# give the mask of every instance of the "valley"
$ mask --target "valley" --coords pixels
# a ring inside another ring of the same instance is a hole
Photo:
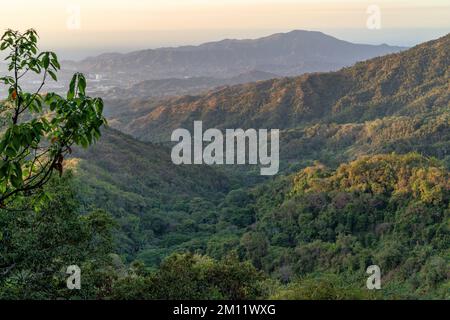
[[[159,100],[154,98],[114,101],[107,110],[110,126],[126,133],[105,128],[101,141],[89,151],[75,151],[73,168],[83,210],[101,208],[111,213],[119,224],[114,243],[127,262],[142,261],[151,271],[166,267],[164,257],[187,252],[220,260],[232,252],[281,284],[269,297],[285,299],[306,299],[313,288],[322,285],[338,296],[368,298],[359,288],[367,265],[380,264],[385,275],[386,289],[378,298],[445,297],[448,284],[446,274],[449,237],[450,100],[450,35],[401,52],[375,58],[333,72],[308,74],[235,85],[197,94]],[[280,128],[280,174],[270,179],[259,177],[258,166],[236,166],[173,165],[170,159],[170,133],[177,128],[189,128],[195,120],[201,120],[211,128]]]
[[[3,156],[1,167],[3,189],[15,190],[18,196],[0,208],[0,299],[201,300],[235,300],[450,299],[450,34],[409,48],[349,43],[316,31],[296,30],[255,39],[239,40],[226,39],[199,45],[140,50],[124,54],[108,53],[78,61],[64,61],[58,83],[46,78],[49,66],[56,72],[59,64],[54,55],[40,55],[42,61],[32,58],[37,38],[32,30],[25,39],[20,33],[6,32],[8,41],[25,41],[22,68],[30,67],[42,71],[49,90],[59,93],[28,94],[39,82],[24,71],[23,88],[18,85],[17,63],[11,62],[16,75],[1,80],[10,85],[6,100],[2,100]],[[75,264],[82,273],[82,290],[66,290],[66,268]],[[370,265],[381,272],[377,290],[369,290],[366,283]],[[31,183],[41,174],[46,184],[24,189],[24,182]],[[51,155],[48,165],[40,162]],[[49,170],[35,173],[40,166]]]

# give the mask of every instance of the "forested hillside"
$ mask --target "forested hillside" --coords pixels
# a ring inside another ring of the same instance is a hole
[[[296,78],[285,78],[229,87],[198,96],[187,96],[163,101],[151,107],[146,115],[142,115],[144,108],[140,108],[135,121],[121,123],[120,119],[114,119],[114,126],[144,140],[153,141],[169,141],[172,130],[181,127],[190,128],[194,119],[203,119],[204,126],[219,128],[290,128],[314,122],[331,122],[344,123],[369,121],[388,116],[411,116],[426,112],[443,110],[447,112],[450,96],[449,90],[450,34],[442,38],[420,45],[406,51],[365,61],[336,72],[307,74]]]
[[[84,209],[100,207],[112,213],[120,228],[115,238],[119,252],[129,261],[138,260],[151,270],[159,269],[152,277],[168,277],[161,291],[151,289],[154,284],[146,275],[136,278],[124,278],[119,281],[121,293],[136,297],[195,298],[198,291],[179,293],[170,284],[173,270],[182,266],[183,272],[176,275],[176,281],[187,281],[200,266],[218,263],[233,253],[240,261],[249,261],[261,273],[250,286],[253,297],[292,298],[447,298],[449,285],[449,170],[450,126],[448,51],[450,37],[446,36],[399,54],[374,59],[334,73],[306,75],[298,78],[275,80],[227,88],[204,95],[170,100],[128,126],[139,138],[159,141],[170,128],[189,125],[191,121],[199,119],[218,127],[281,127],[282,174],[271,180],[245,183],[252,175],[252,168],[172,166],[169,157],[170,150],[164,146],[141,142],[112,130],[106,130],[101,142],[88,152],[77,153],[75,181],[84,188],[78,193]],[[364,291],[365,267],[378,264],[383,272],[384,291],[375,295]],[[198,288],[203,275],[201,271],[189,284]],[[174,253],[192,252],[201,256],[173,255],[165,262],[165,257]]]
[[[88,150],[77,149],[69,163],[69,167],[76,172],[75,179],[79,186],[78,198],[80,202],[82,212],[87,212],[94,208],[101,208],[113,214],[119,225],[119,232],[115,240],[121,252],[134,257],[143,250],[155,249],[164,252],[165,242],[169,246],[209,235],[210,224],[216,219],[212,208],[230,189],[231,183],[229,178],[210,167],[182,166],[175,166],[170,159],[170,150],[154,144],[140,142],[115,130],[105,129],[101,141]],[[205,210],[202,215],[194,214],[199,207]]]
[[[450,299],[450,129],[450,34],[401,53],[375,58],[335,72],[307,74],[296,78],[284,78],[228,87],[201,95],[175,98],[156,103],[152,100],[129,102],[126,118],[121,116],[120,106],[108,113],[110,125],[133,135],[106,128],[96,145],[86,150],[77,148],[65,162],[63,178],[51,180],[48,198],[41,207],[22,211],[16,220],[15,211],[0,209],[0,253],[0,298],[201,299]],[[191,128],[193,120],[204,120],[204,127],[227,128],[280,128],[281,173],[271,179],[255,177],[253,166],[174,166],[166,143],[173,129],[180,127]],[[84,288],[78,292],[65,291],[63,266],[76,260],[83,269]],[[366,268],[374,263],[382,269],[382,290],[366,290]]]

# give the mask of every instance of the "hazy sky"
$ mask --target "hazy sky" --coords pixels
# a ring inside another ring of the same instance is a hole
[[[66,56],[71,58],[99,52],[116,50],[123,51],[141,48],[151,48],[172,45],[192,44],[225,38],[252,38],[270,34],[276,32],[297,29],[320,30],[350,41],[410,45],[450,32],[450,0],[396,0],[392,1],[382,0],[313,1],[301,0],[38,0],[15,0],[10,2],[0,10],[0,29],[13,28],[22,30],[33,27],[39,32],[43,46],[63,51]],[[370,5],[377,5],[380,10],[380,30],[367,29],[367,21],[371,13],[367,11]]]

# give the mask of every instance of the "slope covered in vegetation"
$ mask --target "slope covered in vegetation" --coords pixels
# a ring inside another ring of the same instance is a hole
[[[175,166],[170,159],[170,150],[154,144],[140,142],[115,130],[105,129],[101,141],[88,150],[76,149],[69,166],[76,171],[75,179],[79,186],[78,198],[81,202],[81,211],[86,212],[94,208],[100,208],[109,212],[117,219],[121,230],[116,240],[121,252],[134,256],[145,248],[156,246],[160,248],[164,246],[160,242],[178,243],[209,234],[208,223],[214,216],[213,212],[196,217],[190,214],[199,207],[207,209],[214,206],[230,188],[230,180],[222,174],[209,167],[183,166]],[[198,230],[169,238],[163,236],[180,228],[185,223]]]
[[[335,171],[318,163],[301,171],[289,178],[256,188],[253,194],[255,201],[249,204],[256,212],[256,223],[248,228],[239,242],[244,255],[257,266],[284,282],[289,282],[323,274],[334,273],[357,289],[364,286],[366,267],[373,264],[380,266],[383,274],[383,296],[435,297],[448,298],[449,279],[450,207],[450,175],[440,162],[413,153],[401,156],[393,154],[364,157],[350,163],[340,165]]]
[[[259,282],[259,297],[288,298],[367,298],[444,297],[448,288],[449,200],[448,176],[450,139],[449,77],[449,35],[401,53],[374,59],[334,73],[306,75],[298,78],[273,80],[227,88],[201,96],[169,100],[159,107],[150,102],[151,113],[131,122],[127,129],[144,140],[168,140],[162,137],[176,127],[189,127],[193,120],[204,120],[210,127],[282,127],[280,147],[283,175],[250,187],[235,177],[248,178],[250,170],[238,171],[233,166],[224,171],[219,167],[172,166],[166,147],[142,143],[114,131],[108,131],[99,146],[88,153],[81,153],[77,181],[88,188],[79,195],[85,208],[100,207],[113,213],[119,223],[119,252],[129,260],[143,261],[148,269],[165,268],[164,258],[175,252],[190,252],[222,261],[232,252],[241,260],[248,260],[267,277]],[[370,263],[381,266],[386,290],[374,296],[364,291],[365,269]],[[185,267],[188,274],[197,262],[187,256],[171,257],[170,266],[177,261]],[[150,285],[133,294],[150,297]],[[135,278],[124,287],[132,295]],[[136,106],[136,113],[145,114],[143,110]],[[166,290],[161,296],[172,297]]]
[[[448,67],[450,63],[450,34],[442,38],[419,45],[406,51],[365,61],[336,72],[307,74],[296,78],[284,78],[228,87],[220,90],[197,96],[188,96],[166,100],[151,106],[146,115],[142,115],[142,108],[134,121],[121,123],[119,119],[115,119],[115,126],[143,140],[156,141],[169,141],[171,132],[178,127],[191,128],[194,120],[202,119],[205,127],[226,128],[276,128],[283,129],[295,127],[310,122],[361,122],[389,116],[409,116],[448,108],[450,96],[449,87],[450,72]]]
[[[145,140],[165,140],[173,128],[190,126],[193,120],[203,120],[209,127],[281,127],[282,174],[270,180],[245,182],[250,176],[248,169],[196,166],[176,166],[172,164],[169,149],[162,145],[143,142],[114,130],[106,129],[96,146],[87,150],[76,150],[66,166],[74,171],[50,186],[51,196],[39,211],[27,210],[16,219],[13,212],[0,209],[0,298],[28,298],[207,299],[245,299],[268,298],[282,299],[411,298],[450,298],[450,270],[449,99],[449,35],[401,53],[374,59],[337,72],[266,81],[227,88],[204,95],[169,100],[158,106],[148,102],[150,114],[135,105],[139,118],[116,119],[111,123]],[[85,286],[75,295],[64,289],[64,266],[74,259],[83,267]],[[366,268],[373,263],[381,267],[382,290],[370,293],[366,288]]]

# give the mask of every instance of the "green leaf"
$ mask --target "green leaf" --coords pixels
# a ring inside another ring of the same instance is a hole
[[[86,80],[83,74],[79,74],[78,79],[78,86],[79,92],[81,96],[85,96],[86,88]]]
[[[49,70],[48,71],[48,72],[51,77],[54,81],[57,81],[57,77],[55,73],[53,71]]]
[[[55,53],[51,52],[50,51],[51,58],[51,62],[54,67],[56,68],[54,69],[59,69],[61,68],[57,57]]]
[[[68,100],[72,100],[75,96],[75,88],[78,76],[77,72],[76,74],[74,74],[69,85],[69,89],[67,94],[67,98]]]
[[[42,62],[42,66],[44,69],[48,69],[50,62],[49,56],[48,53],[47,53],[43,55]]]

